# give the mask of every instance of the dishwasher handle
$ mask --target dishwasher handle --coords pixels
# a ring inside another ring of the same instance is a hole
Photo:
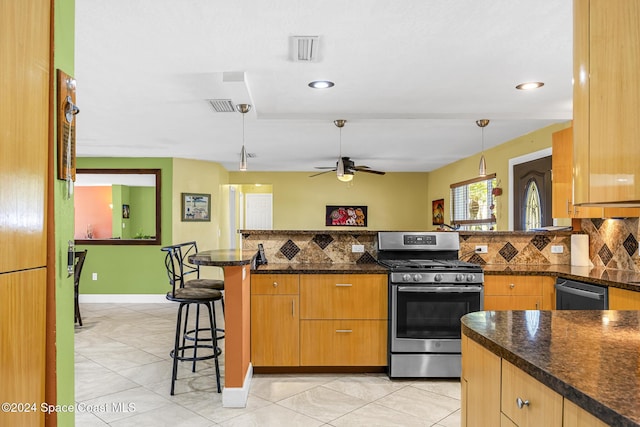
[[[574,288],[566,285],[566,281],[562,283],[556,283],[555,286],[556,290],[570,294],[580,296],[591,299],[598,300],[603,300],[605,295],[589,291]]]

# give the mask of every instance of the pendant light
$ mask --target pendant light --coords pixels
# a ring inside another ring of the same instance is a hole
[[[337,179],[343,182],[350,182],[353,178],[353,172],[349,171],[345,171],[344,162],[341,153],[342,138],[341,137],[342,128],[343,128],[347,121],[343,119],[339,119],[334,121],[335,126],[339,128],[339,154],[336,171]]]
[[[482,141],[482,150],[481,157],[479,165],[479,177],[483,177],[487,175],[486,168],[486,163],[484,155],[484,128],[489,124],[490,120],[486,119],[476,120],[477,127],[478,125],[481,129]]]
[[[239,171],[247,171],[247,153],[245,147],[245,129],[244,118],[246,113],[250,111],[252,105],[248,104],[236,104],[236,110],[242,114],[242,146],[240,154],[240,162]]]

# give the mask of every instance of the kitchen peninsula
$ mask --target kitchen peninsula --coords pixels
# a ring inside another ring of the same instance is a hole
[[[471,313],[462,318],[463,348],[462,408],[463,412],[463,426],[480,425],[501,425],[524,425],[534,420],[538,425],[593,425],[640,426],[640,407],[636,404],[640,392],[640,382],[637,374],[640,370],[640,318],[637,311],[533,311],[486,311]]]
[[[222,399],[224,407],[245,407],[251,382],[252,370],[250,359],[250,314],[249,310],[250,274],[250,265],[256,254],[256,251],[224,250],[211,250],[199,252],[189,257],[189,262],[202,266],[222,267],[224,271],[225,291],[225,349],[224,353],[225,361],[225,379]]]

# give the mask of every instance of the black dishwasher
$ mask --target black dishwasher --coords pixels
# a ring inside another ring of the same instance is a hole
[[[556,291],[556,310],[608,310],[608,288],[606,287],[579,282],[571,280],[558,278],[555,285]]]

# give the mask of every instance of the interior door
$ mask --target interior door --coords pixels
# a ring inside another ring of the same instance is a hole
[[[551,156],[547,156],[539,159],[515,165],[513,174],[514,178],[514,230],[527,230],[527,208],[532,209],[539,209],[540,222],[539,226],[550,226],[553,222],[551,208],[552,195],[551,174]],[[531,199],[535,200],[537,196],[538,207],[532,206]],[[537,195],[531,196],[533,191],[537,192]]]

